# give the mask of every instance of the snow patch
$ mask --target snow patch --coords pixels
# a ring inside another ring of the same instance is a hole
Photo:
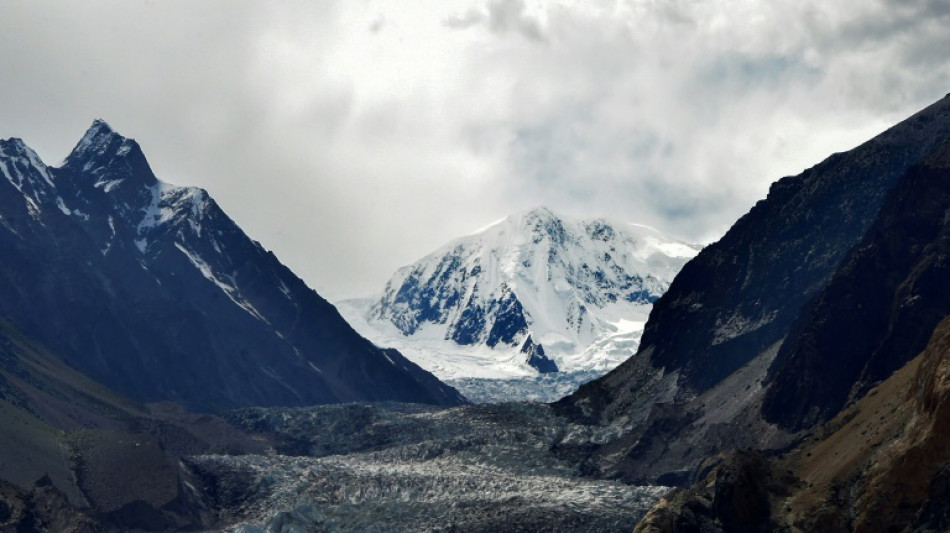
[[[56,201],[57,206],[64,215],[71,215],[72,211],[67,207],[61,197],[57,196]]]
[[[236,304],[257,319],[266,323],[268,321],[248,302],[240,297],[240,293],[234,286],[234,281],[233,276],[227,276],[231,284],[226,283],[214,275],[212,269],[208,264],[195,254],[191,252],[181,244],[176,242],[175,247],[188,258],[191,263],[199,270],[204,277],[213,283],[218,287]]]
[[[50,188],[56,188],[52,180],[47,166],[42,162],[38,156],[32,149],[25,145],[23,145],[24,150],[30,163],[31,167],[35,169],[47,184]]]
[[[0,172],[2,172],[4,176],[18,191],[22,193],[22,186],[19,180],[15,180],[9,171],[6,161],[0,160]]]
[[[100,179],[94,183],[94,187],[103,189],[104,192],[109,193],[117,186],[122,183],[125,179],[105,180]]]
[[[278,279],[279,289],[284,295],[288,300],[293,300],[291,292],[283,280]]]

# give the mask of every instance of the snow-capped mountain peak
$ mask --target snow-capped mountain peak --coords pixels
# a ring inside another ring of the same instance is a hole
[[[452,241],[411,265],[399,269],[387,284],[382,295],[362,315],[368,329],[364,333],[380,343],[398,346],[406,354],[417,354],[423,367],[429,355],[438,360],[439,353],[462,352],[498,365],[496,378],[556,371],[607,370],[631,354],[625,349],[610,362],[601,354],[588,354],[588,349],[612,335],[627,335],[647,318],[651,303],[662,295],[681,266],[698,252],[698,247],[676,240],[648,227],[610,221],[606,219],[579,220],[563,216],[546,207],[538,207],[509,216],[473,234]],[[433,360],[427,368],[447,379],[471,376],[471,369],[452,365]],[[423,343],[426,350],[413,351]],[[351,315],[351,321],[360,321],[360,317]]]
[[[0,140],[0,172],[24,197],[32,214],[37,213],[40,209],[39,205],[49,202],[55,203],[58,197],[55,191],[55,186],[48,167],[41,161],[38,155],[19,138],[14,138],[6,140]]]
[[[138,177],[144,185],[152,185],[156,179],[148,166],[145,156],[137,142],[133,139],[127,138],[117,133],[104,120],[96,119],[80,140],[66,159],[64,166],[75,169],[79,169],[96,177],[108,169],[114,173],[117,165],[125,168],[129,174],[123,177]]]

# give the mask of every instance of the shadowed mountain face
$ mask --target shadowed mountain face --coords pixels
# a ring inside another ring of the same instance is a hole
[[[205,410],[250,405],[302,405],[333,402],[390,400],[453,405],[465,402],[459,394],[394,351],[382,351],[355,333],[334,309],[258,243],[248,238],[203,190],[168,185],[155,178],[138,144],[112,131],[106,123],[97,120],[59,168],[48,167],[19,139],[0,141],[0,247],[5,251],[0,270],[0,314],[78,369],[107,386],[142,401],[172,400]]]
[[[731,449],[783,449],[793,445],[818,423],[825,422],[903,365],[923,349],[935,325],[950,313],[947,217],[950,207],[950,101],[947,97],[850,152],[835,155],[801,175],[783,179],[717,243],[709,246],[685,267],[653,309],[638,353],[615,371],[558,404],[558,408],[576,419],[615,425],[623,430],[621,437],[589,455],[595,468],[636,480],[681,482],[707,457]]]
[[[866,236],[841,265],[830,282],[799,316],[772,366],[763,411],[767,419],[793,429],[803,429],[834,416],[848,401],[862,396],[872,385],[885,379],[923,349],[932,330],[941,319],[950,314],[950,190],[950,142],[919,164],[913,166],[889,195],[877,219]]]
[[[191,414],[172,404],[140,405],[111,391],[67,365],[5,321],[0,322],[0,444],[0,531],[35,531],[172,530],[191,521],[177,509],[180,455],[204,453],[263,453],[269,444],[265,436],[250,437],[216,416]]]
[[[885,197],[908,169],[950,138],[950,98],[945,98],[850,152],[837,154],[797,176],[784,178],[772,185],[769,194],[736,223],[720,241],[708,246],[686,265],[654,307],[643,336],[638,354],[611,374],[583,388],[563,405],[586,418],[607,421],[622,417],[639,400],[635,398],[650,381],[665,375],[665,393],[683,401],[719,385],[725,378],[785,339],[803,308],[825,288],[852,248],[861,241],[880,211]]]

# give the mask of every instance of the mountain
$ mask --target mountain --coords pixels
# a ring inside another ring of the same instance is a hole
[[[574,220],[542,207],[512,215],[474,234],[454,240],[411,265],[402,268],[389,280],[382,295],[344,313],[363,333],[379,344],[396,346],[414,361],[469,393],[472,384],[463,378],[499,379],[536,376],[549,373],[584,374],[588,380],[613,368],[629,356],[653,302],[662,295],[681,266],[699,250],[647,227],[604,220]]]
[[[0,429],[0,513],[3,531],[116,531],[177,529],[191,520],[176,507],[179,491],[179,461],[181,456],[204,453],[264,453],[271,444],[265,436],[245,434],[217,416],[189,413],[172,404],[141,405],[108,389],[69,366],[43,346],[30,339],[8,322],[0,319]]]
[[[455,405],[465,401],[458,393],[393,350],[381,350],[357,334],[327,302],[256,242],[247,237],[204,190],[165,184],[154,176],[139,144],[114,132],[105,122],[96,120],[60,167],[49,167],[18,138],[0,142],[0,246],[6,251],[0,269],[0,316],[90,378],[140,401],[176,401],[197,409],[214,410],[250,405],[297,405],[360,400],[387,400]]]
[[[950,139],[950,96],[939,101],[849,152],[837,154],[797,176],[783,178],[719,241],[704,248],[675,278],[666,294],[655,303],[637,354],[604,378],[583,386],[577,393],[557,405],[560,411],[576,420],[615,426],[623,437],[590,454],[590,467],[641,480],[683,481],[702,460],[721,451],[738,448],[779,449],[790,446],[887,377],[922,349],[933,327],[950,309],[944,302],[944,214],[950,206],[946,192],[945,145]]]
[[[924,349],[934,327],[950,313],[950,221],[946,218],[950,205],[950,141],[922,161],[912,166],[887,197],[876,219],[865,236],[844,260],[828,284],[806,307],[793,325],[770,370],[763,410],[767,420],[786,428],[801,429],[829,419],[849,403],[862,396],[875,384],[885,379]]]
[[[875,532],[898,531],[950,531],[950,358],[950,318],[940,321],[923,351],[864,396],[814,432],[814,436],[776,458],[749,451],[731,452],[710,460],[695,486],[666,495],[635,529],[639,532],[710,531],[852,531]]]

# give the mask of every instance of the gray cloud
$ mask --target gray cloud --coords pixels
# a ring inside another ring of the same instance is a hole
[[[21,136],[52,164],[63,158],[94,118],[100,117],[141,142],[158,175],[167,181],[205,187],[250,234],[270,248],[320,292],[332,297],[377,291],[391,272],[449,240],[516,210],[542,204],[576,215],[615,217],[648,224],[692,240],[714,239],[766,192],[770,182],[814,164],[832,152],[848,149],[950,91],[949,5],[941,0],[896,0],[716,2],[712,1],[618,2],[423,0],[402,3],[166,1],[97,1],[72,4],[17,0],[4,3],[0,26],[0,137]]]

